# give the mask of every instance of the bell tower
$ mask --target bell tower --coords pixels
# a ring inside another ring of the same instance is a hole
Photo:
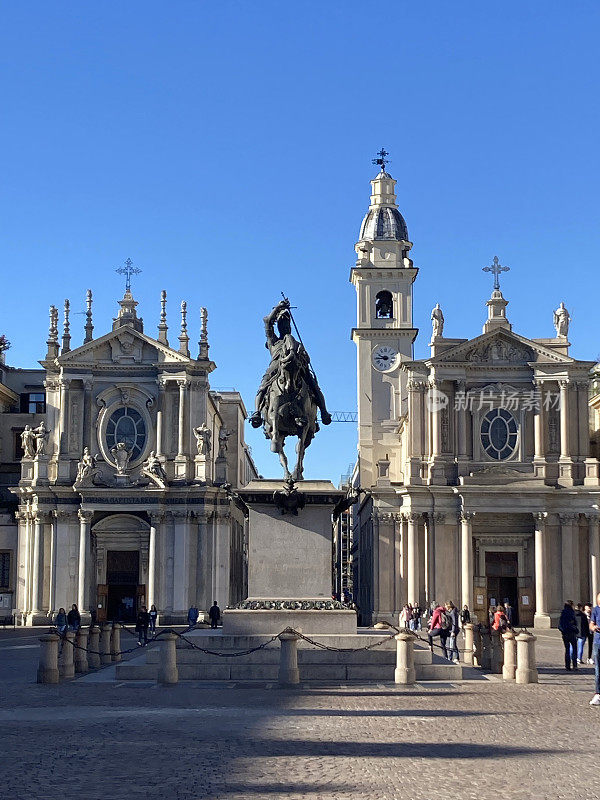
[[[357,259],[349,277],[357,292],[357,321],[351,335],[357,346],[358,412],[360,474],[362,487],[389,485],[390,481],[402,481],[401,439],[399,430],[406,403],[406,376],[400,368],[402,362],[413,359],[413,344],[418,331],[413,327],[412,300],[412,286],[418,272],[409,256],[411,247],[406,224],[396,204],[396,182],[386,170],[386,151],[382,150],[374,161],[381,169],[371,183],[370,205],[361,225],[359,240],[355,247]]]

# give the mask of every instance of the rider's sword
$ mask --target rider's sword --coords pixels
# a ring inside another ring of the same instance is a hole
[[[306,349],[304,345],[297,325],[291,311],[291,308],[288,308],[291,320],[299,340],[303,347],[306,353]],[[318,386],[318,380],[315,372],[311,362],[309,360],[309,368]],[[281,292],[283,299],[289,302],[289,299]]]

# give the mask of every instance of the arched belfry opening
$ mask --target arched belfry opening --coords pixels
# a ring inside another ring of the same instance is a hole
[[[375,307],[377,319],[393,319],[393,297],[391,292],[387,290],[382,290],[376,294],[376,302]]]

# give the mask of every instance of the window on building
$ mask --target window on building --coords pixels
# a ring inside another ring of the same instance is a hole
[[[11,553],[7,551],[1,552],[0,550],[0,590],[6,590],[10,589],[11,557]]]
[[[376,318],[381,319],[389,319],[393,318],[393,298],[391,293],[387,290],[381,290],[376,296]]]
[[[143,417],[136,409],[128,407],[121,407],[112,414],[108,422],[106,430],[106,441],[109,451],[120,442],[124,442],[127,448],[131,453],[131,461],[135,461],[143,453],[146,443],[146,427]]]
[[[32,392],[30,393],[24,393],[20,395],[21,401],[20,405],[21,405],[20,409],[21,413],[40,414],[44,414],[46,411],[46,400],[44,392]]]
[[[510,412],[502,408],[495,408],[486,413],[482,420],[481,427],[481,441],[483,449],[488,456],[496,460],[504,460],[513,455],[516,449],[518,436],[518,426],[516,420]]]
[[[21,435],[24,429],[25,428],[17,428],[13,430],[13,446],[14,460],[19,461],[24,457],[24,451],[22,445]]]

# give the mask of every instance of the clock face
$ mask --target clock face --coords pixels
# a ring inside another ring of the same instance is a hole
[[[373,351],[372,358],[373,364],[376,369],[383,372],[388,371],[397,366],[398,358],[398,351],[389,345],[378,345]]]

